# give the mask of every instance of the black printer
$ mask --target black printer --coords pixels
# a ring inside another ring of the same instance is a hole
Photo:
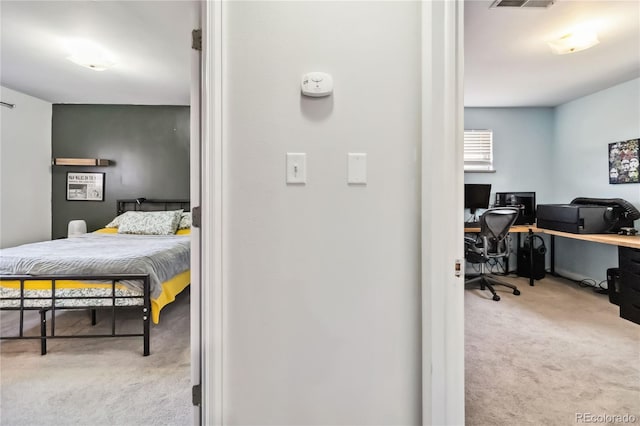
[[[537,226],[541,228],[579,234],[617,233],[623,227],[633,227],[633,221],[640,218],[640,212],[632,205],[623,199],[607,199],[585,198],[575,198],[570,204],[538,204],[537,209]]]

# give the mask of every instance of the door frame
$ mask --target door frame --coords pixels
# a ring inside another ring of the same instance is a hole
[[[464,0],[424,0],[422,4],[422,121],[421,183],[422,347],[422,424],[427,425],[460,425],[465,423],[464,402],[464,317],[463,186],[464,180],[463,163],[464,99],[463,95],[464,25]]]
[[[421,216],[422,404],[422,424],[455,425],[464,424],[464,270],[456,269],[456,265],[463,265],[463,137],[463,14],[464,0],[421,0],[422,56],[422,138],[419,156],[421,175]],[[201,256],[208,261],[201,263],[201,301],[202,411],[201,424],[223,425],[223,359],[225,338],[223,323],[225,304],[223,290],[224,275],[222,258],[224,254],[223,197],[222,81],[223,73],[222,13],[223,1],[203,2],[202,142],[201,208],[202,213]]]
[[[203,63],[201,100],[202,134],[201,161],[201,257],[206,260],[201,263],[201,349],[201,424],[210,425],[223,425],[222,403],[223,363],[223,349],[224,344],[223,327],[224,302],[223,297],[223,246],[224,230],[222,225],[223,197],[222,103],[222,1],[204,1],[202,5],[202,59]]]

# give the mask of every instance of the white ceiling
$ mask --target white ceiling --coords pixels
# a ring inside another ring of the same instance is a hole
[[[3,86],[54,103],[189,105],[191,30],[198,27],[199,3],[187,1],[12,1],[2,0],[0,4],[1,52],[0,80]],[[117,65],[109,70],[98,72],[76,65],[65,58],[69,55],[64,43],[70,38],[84,38],[99,44],[114,55]]]
[[[494,0],[466,0],[465,5],[465,106],[497,107],[502,106],[555,106],[640,76],[640,0],[625,1],[558,0],[548,8],[489,8]],[[598,32],[600,44],[586,50],[566,55],[553,55],[545,42],[562,37],[576,26],[588,24]]]
[[[191,29],[198,27],[199,3],[194,1],[1,1],[0,6],[0,82],[7,87],[55,103],[185,105],[189,104]],[[640,1],[626,1],[560,0],[547,9],[489,8],[493,0],[466,0],[465,5],[465,106],[554,106],[640,76]],[[65,59],[69,55],[63,44],[67,38],[85,38],[101,44],[117,57],[117,65],[108,71],[97,72],[76,65]],[[593,48],[568,55],[553,55],[545,42],[563,35],[576,25],[591,22],[597,29],[601,43]]]

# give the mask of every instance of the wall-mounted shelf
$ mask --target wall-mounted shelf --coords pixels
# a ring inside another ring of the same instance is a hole
[[[110,166],[110,160],[103,159],[81,158],[54,158],[52,161],[52,165],[59,166]]]

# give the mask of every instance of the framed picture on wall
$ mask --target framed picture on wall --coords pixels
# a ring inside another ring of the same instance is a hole
[[[631,140],[609,143],[609,184],[640,183],[639,173],[640,171],[640,150],[639,146],[640,139],[631,139]]]
[[[67,172],[66,185],[66,199],[69,201],[104,201],[104,193],[105,173]]]

